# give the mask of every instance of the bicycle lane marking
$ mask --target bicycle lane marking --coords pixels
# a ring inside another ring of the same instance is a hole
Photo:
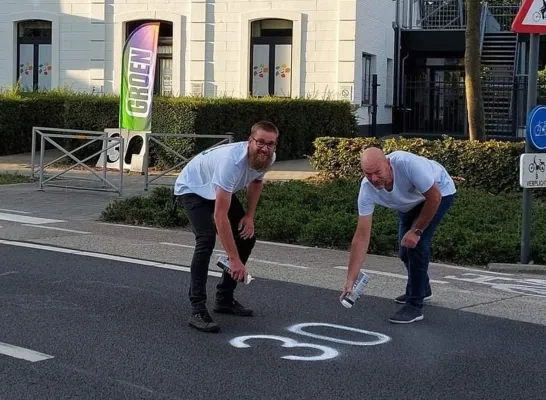
[[[542,279],[526,278],[521,279],[496,276],[485,275],[473,273],[465,273],[460,276],[451,275],[449,276],[445,276],[444,279],[448,279],[467,282],[481,285],[488,286],[492,289],[500,290],[505,292],[530,296],[546,298],[546,280]]]
[[[0,342],[0,354],[8,356],[19,359],[25,360],[31,362],[37,362],[46,360],[54,358],[54,356],[49,355],[32,350],[5,343]]]

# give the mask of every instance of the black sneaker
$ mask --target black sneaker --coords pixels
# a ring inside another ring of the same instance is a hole
[[[236,300],[232,300],[229,302],[216,302],[213,311],[216,313],[231,314],[239,316],[252,316],[254,312],[250,309],[245,307]]]
[[[205,332],[218,332],[220,329],[219,325],[214,322],[211,317],[208,311],[203,311],[196,313],[192,314],[188,322],[189,326],[193,327],[198,330]]]
[[[393,323],[408,324],[417,321],[423,320],[424,316],[423,317],[422,311],[412,306],[406,304],[399,309],[394,315],[389,318],[389,321]]]
[[[395,298],[395,302],[401,304],[405,304],[406,300],[406,295],[404,294]],[[433,295],[431,292],[430,294],[426,294],[423,300],[424,302],[426,301],[430,301],[433,296]]]

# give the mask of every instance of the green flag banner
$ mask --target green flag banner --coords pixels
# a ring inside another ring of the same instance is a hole
[[[126,42],[123,51],[122,65],[119,121],[120,129],[126,129],[134,131],[151,131],[151,116],[155,74],[159,29],[159,22],[143,23],[131,33]]]

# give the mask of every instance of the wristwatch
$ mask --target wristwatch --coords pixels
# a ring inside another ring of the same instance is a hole
[[[423,234],[423,230],[413,227],[412,230],[416,235],[421,236]]]

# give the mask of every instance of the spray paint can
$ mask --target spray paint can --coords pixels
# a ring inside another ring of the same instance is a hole
[[[229,260],[227,256],[222,256],[218,258],[217,265],[219,267],[228,274],[231,274],[231,269],[229,266]],[[244,283],[247,285],[254,279],[248,272]]]
[[[352,294],[345,296],[341,301],[342,305],[347,308],[351,308],[359,297],[362,295],[366,286],[369,281],[369,278],[364,272],[360,271],[357,279],[354,284]]]

